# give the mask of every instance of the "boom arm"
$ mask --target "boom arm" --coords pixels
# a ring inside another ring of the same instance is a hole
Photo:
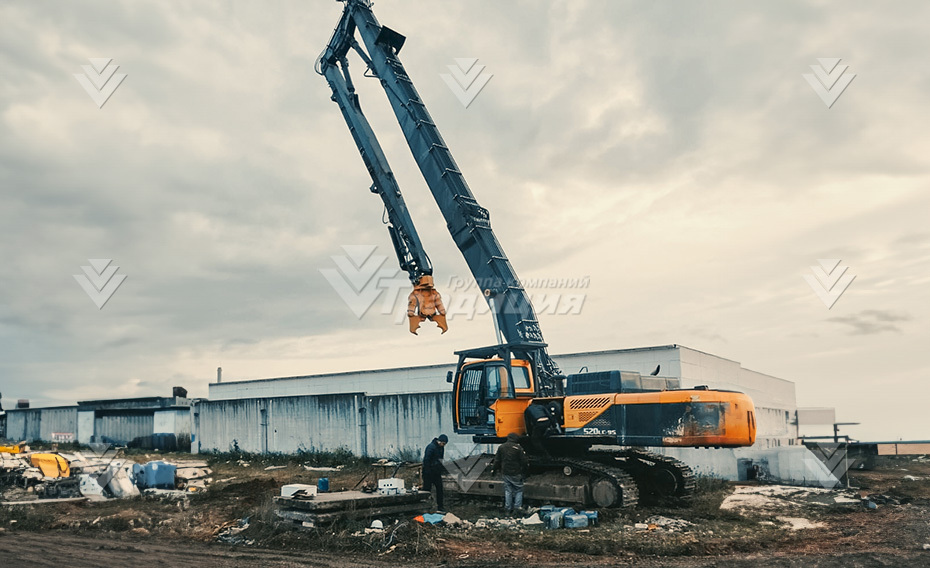
[[[345,56],[350,48],[357,51],[375,77],[379,79],[386,93],[415,160],[446,222],[453,239],[488,301],[498,329],[508,344],[543,344],[543,338],[537,318],[529,298],[491,227],[489,212],[478,204],[437,128],[397,55],[406,38],[386,27],[382,27],[372,12],[370,0],[345,0],[345,9],[331,41],[318,62],[318,71],[326,77],[358,144],[360,138],[368,138],[358,145],[367,165],[372,154],[364,145],[373,143],[378,158],[384,158],[369,126],[360,137],[356,113],[347,112],[340,89],[351,88],[351,82],[344,88],[339,81],[348,75],[339,75],[337,64],[346,72]],[[541,386],[544,390],[561,391],[561,372],[543,348],[538,361]],[[417,239],[411,246],[415,256],[421,247]],[[366,49],[360,47],[354,36],[357,30]],[[384,160],[383,171],[390,172]],[[369,166],[373,179],[376,172]]]
[[[408,300],[408,313],[411,333],[416,333],[419,323],[426,319],[434,320],[445,333],[447,329],[444,309],[438,292],[433,289],[432,265],[422,245],[398,184],[381,146],[362,110],[349,73],[349,66],[346,56],[349,48],[353,48],[368,62],[367,57],[354,39],[354,22],[344,14],[327,49],[317,63],[317,72],[326,77],[333,94],[332,98],[338,105],[349,127],[373,183],[369,190],[381,196],[388,220],[388,229],[401,269],[406,271],[415,287]]]

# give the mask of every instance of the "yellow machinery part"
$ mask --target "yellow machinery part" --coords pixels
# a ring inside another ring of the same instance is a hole
[[[44,476],[53,478],[66,477],[70,477],[70,465],[68,461],[58,454],[42,453],[37,453],[30,456],[32,465],[40,469]]]

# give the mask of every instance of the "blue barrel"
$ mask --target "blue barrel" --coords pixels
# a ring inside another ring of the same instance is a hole
[[[319,492],[329,492],[329,482],[328,478],[319,478],[317,484],[317,488]]]

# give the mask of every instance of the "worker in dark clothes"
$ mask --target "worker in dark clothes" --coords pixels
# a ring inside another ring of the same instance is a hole
[[[519,435],[510,432],[507,437],[507,441],[498,448],[491,472],[500,472],[503,476],[505,496],[505,510],[508,515],[513,514],[514,510],[522,510],[524,480],[528,469],[529,461],[525,451],[519,443]]]
[[[534,453],[545,456],[549,455],[543,442],[544,438],[549,434],[553,427],[554,422],[550,411],[545,405],[539,404],[532,404],[527,407],[524,414],[527,432],[530,436],[531,441]]]
[[[444,511],[444,500],[442,480],[442,461],[444,457],[444,446],[448,443],[448,438],[445,434],[441,434],[430,443],[425,449],[422,467],[423,490],[430,491],[435,486],[436,492],[435,497],[437,507],[439,511]]]

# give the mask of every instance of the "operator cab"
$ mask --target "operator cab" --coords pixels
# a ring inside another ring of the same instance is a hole
[[[447,381],[454,383],[454,425],[456,432],[484,437],[504,438],[510,432],[525,433],[523,411],[540,393],[536,369],[537,350],[544,348],[546,344],[522,344],[518,345],[501,345],[458,352],[459,360],[456,371],[448,374]]]

